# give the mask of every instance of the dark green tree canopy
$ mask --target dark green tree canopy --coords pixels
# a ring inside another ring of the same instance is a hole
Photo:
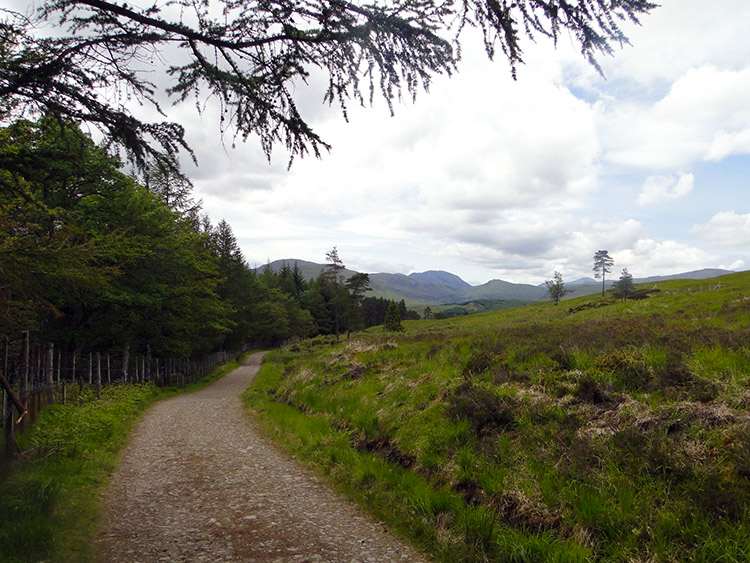
[[[629,296],[633,293],[634,287],[633,276],[629,272],[627,268],[623,268],[620,277],[618,281],[615,285],[616,292],[623,300],[627,300]]]
[[[340,106],[346,118],[347,104],[371,102],[377,89],[389,105],[405,95],[415,97],[419,89],[428,88],[433,75],[454,73],[460,58],[459,37],[469,29],[482,34],[487,55],[492,58],[500,50],[509,61],[512,74],[523,61],[522,37],[550,36],[555,42],[566,31],[576,40],[584,57],[597,67],[596,54],[611,54],[614,45],[627,42],[620,23],[628,20],[636,22],[657,5],[644,0],[525,0],[510,2],[494,0],[407,0],[350,2],[345,0],[175,0],[137,5],[103,0],[42,0],[37,10],[25,16],[5,10],[0,27],[0,118],[5,124],[25,114],[52,114],[95,126],[142,167],[152,156],[169,162],[186,146],[183,127],[174,123],[146,123],[130,114],[128,100],[158,107],[160,88],[152,78],[165,67],[172,82],[164,89],[178,101],[195,99],[197,108],[210,96],[216,97],[222,105],[222,127],[243,140],[256,133],[267,156],[281,142],[293,158],[329,148],[299,111],[293,93],[317,69],[327,76],[326,102]]]
[[[391,301],[386,312],[384,324],[384,330],[390,332],[401,332],[405,330],[401,323],[402,317],[399,311],[399,306],[395,301]]]

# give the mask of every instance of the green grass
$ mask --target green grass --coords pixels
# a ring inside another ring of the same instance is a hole
[[[743,561],[750,555],[750,297],[750,272],[705,281],[662,281],[647,300],[617,302],[595,296],[445,320],[407,321],[404,334],[390,335],[376,329],[338,345],[322,340],[308,341],[270,355],[245,399],[271,434],[351,496],[438,560],[453,561],[712,561]]]
[[[118,457],[136,420],[151,405],[161,399],[205,386],[236,367],[237,362],[231,362],[217,369],[200,381],[183,390],[160,389],[151,384],[117,385],[103,388],[101,401],[95,399],[93,392],[85,392],[66,405],[52,405],[45,408],[32,428],[17,438],[21,454],[14,460],[0,460],[0,562],[46,561],[65,562],[86,562],[94,560],[90,543],[100,514],[99,494],[117,465]]]

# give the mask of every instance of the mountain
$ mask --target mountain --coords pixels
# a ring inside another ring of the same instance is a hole
[[[462,299],[461,287],[455,287],[455,280],[451,280],[451,284],[440,281],[431,281],[432,277],[428,275],[426,280],[419,276],[399,274],[377,273],[369,275],[372,291],[367,294],[376,297],[381,297],[398,300],[403,299],[409,304],[429,304],[454,302]],[[471,287],[468,283],[464,287]],[[461,281],[457,276],[452,276]]]
[[[373,273],[369,274],[372,291],[368,292],[367,296],[384,298],[399,301],[403,299],[409,306],[422,305],[456,304],[482,300],[511,301],[525,303],[543,300],[547,297],[546,287],[543,283],[539,285],[518,284],[496,279],[478,286],[472,286],[456,275],[445,271],[431,270],[425,272],[408,274]],[[309,280],[318,277],[325,268],[325,264],[292,259],[275,260],[255,270],[259,273],[266,267],[270,267],[272,271],[277,272],[285,265],[294,268],[295,262],[305,278]],[[661,281],[675,279],[692,279],[701,280],[732,273],[726,270],[716,269],[703,269],[684,273],[635,279],[633,283],[655,283]],[[569,298],[593,294],[601,290],[601,281],[585,277],[565,283]],[[606,285],[609,289],[619,278],[613,273],[606,279]],[[342,274],[347,278],[357,272],[345,269]]]
[[[294,268],[295,263],[305,279],[309,281],[318,277],[325,270],[326,265],[297,259],[283,259],[276,260],[265,265],[261,266],[255,268],[255,272],[259,274],[267,267],[276,273],[284,267]],[[343,269],[343,276],[347,279],[357,272],[347,269]]]
[[[472,287],[457,275],[444,271],[429,270],[425,272],[409,274],[409,277],[420,281],[441,283],[454,288]]]
[[[482,299],[507,299],[523,301],[537,301],[543,299],[546,294],[546,287],[541,287],[528,284],[517,284],[496,279],[479,286],[470,286],[462,291],[462,296],[460,301],[466,301]]]

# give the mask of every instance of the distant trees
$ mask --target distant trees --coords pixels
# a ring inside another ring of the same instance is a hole
[[[611,272],[611,268],[615,262],[609,255],[607,250],[598,250],[595,254],[593,258],[594,263],[593,270],[595,273],[595,278],[602,278],[602,296],[605,296],[605,284],[606,274]]]
[[[561,272],[555,271],[552,280],[544,281],[547,288],[547,292],[556,306],[559,302],[559,300],[568,292],[565,288]]]

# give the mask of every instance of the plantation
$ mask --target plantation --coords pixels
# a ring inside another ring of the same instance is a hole
[[[705,281],[671,281],[648,287],[648,298],[623,302],[597,296],[437,321],[405,321],[406,332],[391,335],[376,329],[340,344],[319,337],[268,355],[262,372],[244,398],[271,434],[390,525],[439,560],[451,561],[750,561],[750,272]]]

